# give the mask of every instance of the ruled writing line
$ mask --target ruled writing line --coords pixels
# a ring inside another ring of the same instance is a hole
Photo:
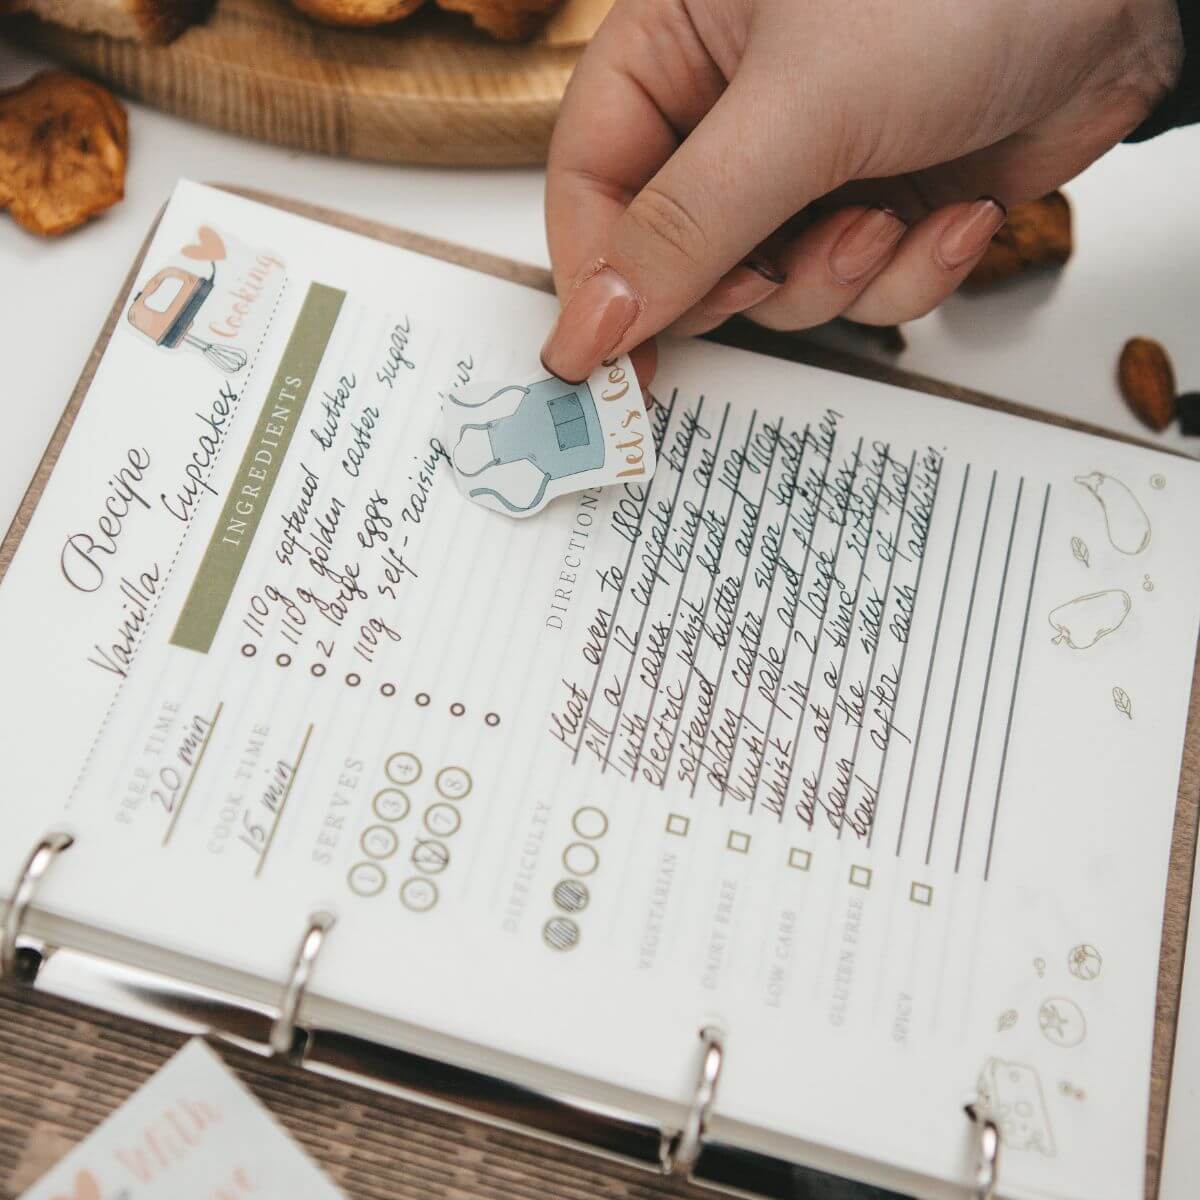
[[[774,692],[765,735],[765,744],[770,747],[773,724],[792,646],[797,639],[795,623],[802,604],[804,584],[812,552],[814,538],[809,535],[797,584],[796,604],[789,616],[789,627],[782,660]],[[837,434],[835,433],[828,449],[820,482],[817,487],[809,514],[811,530],[815,530],[820,517],[820,501],[825,491],[829,471],[837,446]],[[787,784],[790,788],[794,744],[789,753]],[[782,822],[787,805],[782,803],[777,819]],[[757,791],[751,802],[749,811],[753,812],[757,799]]]
[[[726,514],[716,560],[699,626],[696,644],[692,649],[689,666],[680,707],[680,716],[675,727],[659,787],[664,791],[678,741],[679,731],[683,727],[691,684],[694,676],[702,638],[728,538],[733,511],[740,494],[741,482],[755,425],[757,421],[757,408],[752,413],[735,482],[731,492],[730,504]],[[701,756],[696,765],[697,775],[702,764],[703,746],[701,746]],[[714,465],[714,472],[719,468],[719,462]]]
[[[754,523],[738,586],[737,599],[734,609],[735,618],[740,607],[763,509],[766,500],[771,470],[774,464],[782,434],[783,417],[774,428],[771,455],[764,476],[764,485],[756,509]],[[720,666],[716,674],[716,689],[700,743],[701,758],[692,781],[689,797],[694,797],[701,774],[700,768],[703,764],[703,756],[711,731],[729,652],[736,630],[736,623],[728,636],[722,653]],[[723,781],[719,793],[719,805],[723,807],[725,798],[725,785]]]
[[[977,724],[968,777],[955,862],[955,874],[960,868],[966,827],[969,811],[984,718],[985,714],[996,645],[1004,601],[1013,545],[1020,509],[1025,477],[1021,477],[1018,488],[1005,558],[997,607],[990,644]]]
[[[1008,754],[1019,681],[1021,672],[1030,616],[1051,489],[1051,485],[1047,484],[1045,493],[1027,599],[1006,727],[1001,762],[998,777],[983,881],[988,882],[991,867],[995,834]]]
[[[178,804],[172,814],[161,843],[163,847],[167,846],[172,837],[181,813],[188,799],[193,783],[197,776],[218,720],[223,709],[223,702],[219,702],[207,729]]]
[[[899,669],[899,680],[904,680],[907,655],[912,639],[912,625],[915,621],[915,615],[919,610],[919,600],[924,566],[928,557],[930,534],[934,524],[937,502],[944,466],[943,460],[939,465],[928,521],[925,544],[918,567],[914,590],[910,622],[901,654]],[[881,758],[875,789],[877,805],[867,837],[867,849],[871,848],[874,833],[878,823],[879,812],[882,807],[883,783],[887,762],[895,730],[889,717],[889,730]],[[892,706],[891,717],[895,716],[899,707],[899,690],[902,684],[897,684],[897,695]]]
[[[652,724],[653,714],[663,671],[666,667],[689,574],[695,558],[695,549],[704,524],[703,516],[712,482],[720,461],[720,453],[729,414],[729,406],[726,405],[712,454],[710,467],[702,495],[695,527],[688,551],[687,561],[680,583],[668,629],[663,660],[644,720],[644,727],[630,778],[630,782],[636,782],[638,770],[644,757],[644,751],[647,734]],[[705,396],[700,396],[701,409]],[[663,764],[664,778],[667,764]],[[697,426],[700,419],[698,409]]]
[[[747,672],[747,685],[744,691],[738,720],[732,740],[733,748],[729,771],[731,778],[735,773],[737,749],[744,723],[748,700],[758,662],[762,652],[763,638],[772,597],[783,558],[784,541],[790,524],[792,504],[799,489],[798,483],[809,442],[811,422],[805,425],[795,467],[788,482],[788,497],[783,516],[780,538],[766,591],[766,596],[758,619],[756,644]],[[764,761],[769,743],[764,739],[749,797],[749,811],[753,812],[753,805]]]
[[[643,524],[653,491],[654,478],[651,478],[638,520],[636,536],[631,539],[618,594],[613,606],[612,620],[606,633],[580,726],[579,739],[572,755],[572,765],[576,764],[586,738],[591,709],[615,628],[625,590],[634,553],[641,538]],[[663,436],[656,448],[657,453],[665,442],[666,433],[678,396],[678,389],[674,389],[663,427]]]
[[[899,556],[899,548],[903,538],[903,530],[913,475],[915,471],[916,453],[915,449],[911,456],[896,534],[896,540],[886,579],[880,614],[880,628],[870,657],[863,700],[863,707],[854,741],[848,773],[849,780],[854,780],[863,731],[866,723],[867,708],[871,694],[879,648],[884,636],[884,620],[891,591],[896,560]],[[839,820],[837,835],[840,840],[845,823],[846,811],[844,807]],[[901,669],[897,687],[897,692],[903,679],[903,659],[907,644],[907,640],[901,652]],[[878,787],[876,787],[875,800],[878,804]],[[874,823],[874,815],[872,815],[872,830]]]
[[[261,876],[278,830],[282,822],[285,810],[303,761],[314,727],[310,722],[307,729],[295,762],[283,793],[277,813],[254,874],[256,879]]]
[[[952,692],[950,709],[936,790],[925,859],[926,866],[930,862],[938,817],[949,749],[955,720],[966,649],[972,624],[979,574],[989,527],[997,475],[997,471],[993,470],[969,599],[954,687]]]
[[[896,857],[900,855],[904,836],[912,789],[925,720],[931,681],[937,656],[942,623],[957,546],[957,539],[972,465],[967,464],[964,474],[939,605],[914,743],[896,847]]]
[[[660,571],[667,541],[686,475],[686,471],[693,447],[697,440],[697,432],[704,405],[704,395],[699,398],[674,494],[663,524],[665,530],[660,541],[650,580],[650,584],[635,637],[613,722],[613,728],[606,741],[600,774],[607,772],[613,744],[618,738],[628,690],[655,592],[660,581]],[[627,579],[622,583],[621,597],[624,598],[629,583]],[[638,542],[642,539],[641,521],[639,521]],[[614,610],[614,626],[619,608],[619,604]],[[636,762],[633,769],[633,777],[636,778]],[[665,431],[663,445],[667,445]]]

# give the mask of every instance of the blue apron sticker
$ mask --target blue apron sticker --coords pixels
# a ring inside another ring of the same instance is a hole
[[[451,461],[459,488],[472,501],[508,516],[530,517],[559,495],[617,482],[650,479],[657,461],[645,402],[629,360],[625,357],[605,362],[588,381],[574,385],[544,374],[528,383],[473,382],[469,391],[448,392],[442,404]]]

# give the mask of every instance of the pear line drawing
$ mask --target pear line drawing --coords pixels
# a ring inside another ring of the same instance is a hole
[[[1131,556],[1142,553],[1150,543],[1152,531],[1149,517],[1133,492],[1121,481],[1097,470],[1089,474],[1076,476],[1075,481],[1085,488],[1099,503],[1104,515],[1106,530],[1111,545],[1120,553]]]
[[[1057,635],[1052,639],[1054,645],[1064,644],[1074,650],[1088,649],[1121,627],[1132,608],[1131,596],[1122,589],[1110,589],[1078,597],[1051,610],[1047,619]]]

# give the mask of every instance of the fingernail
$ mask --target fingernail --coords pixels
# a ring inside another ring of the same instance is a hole
[[[1001,202],[990,196],[985,196],[975,202],[944,230],[935,250],[935,256],[940,266],[947,270],[956,270],[983,252],[1007,219],[1007,211]]]
[[[776,290],[786,281],[786,277],[770,265],[760,260],[748,259],[731,270],[715,285],[706,302],[706,307],[716,313],[731,314],[741,312],[759,303]]]
[[[891,210],[876,207],[863,212],[841,235],[830,253],[829,266],[833,277],[840,283],[849,285],[858,282],[880,265],[902,237],[908,226]]]
[[[580,282],[571,293],[542,349],[540,361],[547,370],[569,382],[580,382],[586,379],[598,364],[618,346],[643,309],[643,301],[624,278],[610,266],[601,265]]]

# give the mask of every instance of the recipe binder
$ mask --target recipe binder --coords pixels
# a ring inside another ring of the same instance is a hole
[[[295,967],[274,1002],[167,976],[129,961],[102,958],[38,937],[31,927],[39,882],[49,872],[70,871],[71,836],[51,831],[31,851],[5,911],[0,952],[0,975],[32,988],[188,1033],[207,1034],[255,1052],[282,1056],[313,1073],[387,1091],[407,1099],[668,1175],[677,1175],[731,1194],[773,1197],[791,1196],[792,1165],[707,1137],[709,1117],[719,1110],[721,1068],[736,1051],[736,1031],[708,1026],[678,1032],[696,1047],[696,1083],[691,1097],[678,1097],[683,1119],[669,1127],[634,1113],[581,1102],[566,1094],[542,1092],[305,1020],[304,1001],[310,979],[320,974],[322,946],[338,933],[329,913],[297,914]],[[1157,1159],[1161,1144],[1193,861],[1200,773],[1200,694],[1194,678],[1180,786],[1161,952],[1152,1092],[1147,1197],[1156,1195]],[[718,335],[729,343],[905,384],[940,395],[1032,415],[1019,407],[810,346],[745,325]],[[545,272],[330,213],[249,193],[240,193],[305,215],[545,290],[550,284]],[[984,1200],[1003,1194],[998,1125],[984,1095],[963,1116],[963,1142],[975,1159],[974,1198]],[[120,312],[115,308],[0,551],[0,574],[6,569],[90,382],[91,375]],[[1080,427],[1064,419],[1044,418],[1058,424]]]

